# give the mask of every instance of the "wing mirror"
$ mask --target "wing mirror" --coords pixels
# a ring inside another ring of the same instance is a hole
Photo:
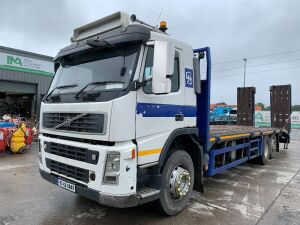
[[[152,77],[147,78],[152,80],[152,92],[155,94],[161,94],[170,93],[171,89],[171,81],[169,77],[173,75],[174,71],[174,66],[175,48],[174,44],[170,42],[166,41],[155,41],[154,44],[154,48],[153,69],[153,73]]]

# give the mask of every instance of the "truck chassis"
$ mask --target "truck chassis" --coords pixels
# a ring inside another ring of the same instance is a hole
[[[270,157],[272,157],[274,150],[278,151],[278,136],[287,131],[282,129],[272,128],[258,128],[247,126],[229,126],[213,125],[210,129],[210,140],[211,149],[209,152],[209,158],[208,169],[206,173],[207,176],[212,176],[223,171],[240,164],[258,157],[262,156],[264,152],[263,150],[266,144],[271,148]]]

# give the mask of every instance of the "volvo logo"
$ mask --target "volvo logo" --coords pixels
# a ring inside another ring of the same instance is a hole
[[[56,129],[62,127],[69,127],[73,121],[74,121],[86,115],[87,115],[87,113],[83,113],[76,116],[71,118],[69,117],[66,118],[65,121],[53,127],[52,129]]]
[[[71,125],[72,119],[69,117],[67,117],[64,122],[64,126],[67,127],[69,127]]]

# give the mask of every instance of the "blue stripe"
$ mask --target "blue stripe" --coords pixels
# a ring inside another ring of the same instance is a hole
[[[175,117],[176,114],[183,114],[185,118],[186,117],[196,117],[196,106],[179,105],[163,104],[143,103],[137,103],[137,114],[142,114],[143,117]]]

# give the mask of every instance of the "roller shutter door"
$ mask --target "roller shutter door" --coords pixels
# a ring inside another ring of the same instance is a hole
[[[0,80],[0,92],[5,92],[11,94],[36,94],[37,88],[35,84],[25,83],[18,82],[4,81]]]

